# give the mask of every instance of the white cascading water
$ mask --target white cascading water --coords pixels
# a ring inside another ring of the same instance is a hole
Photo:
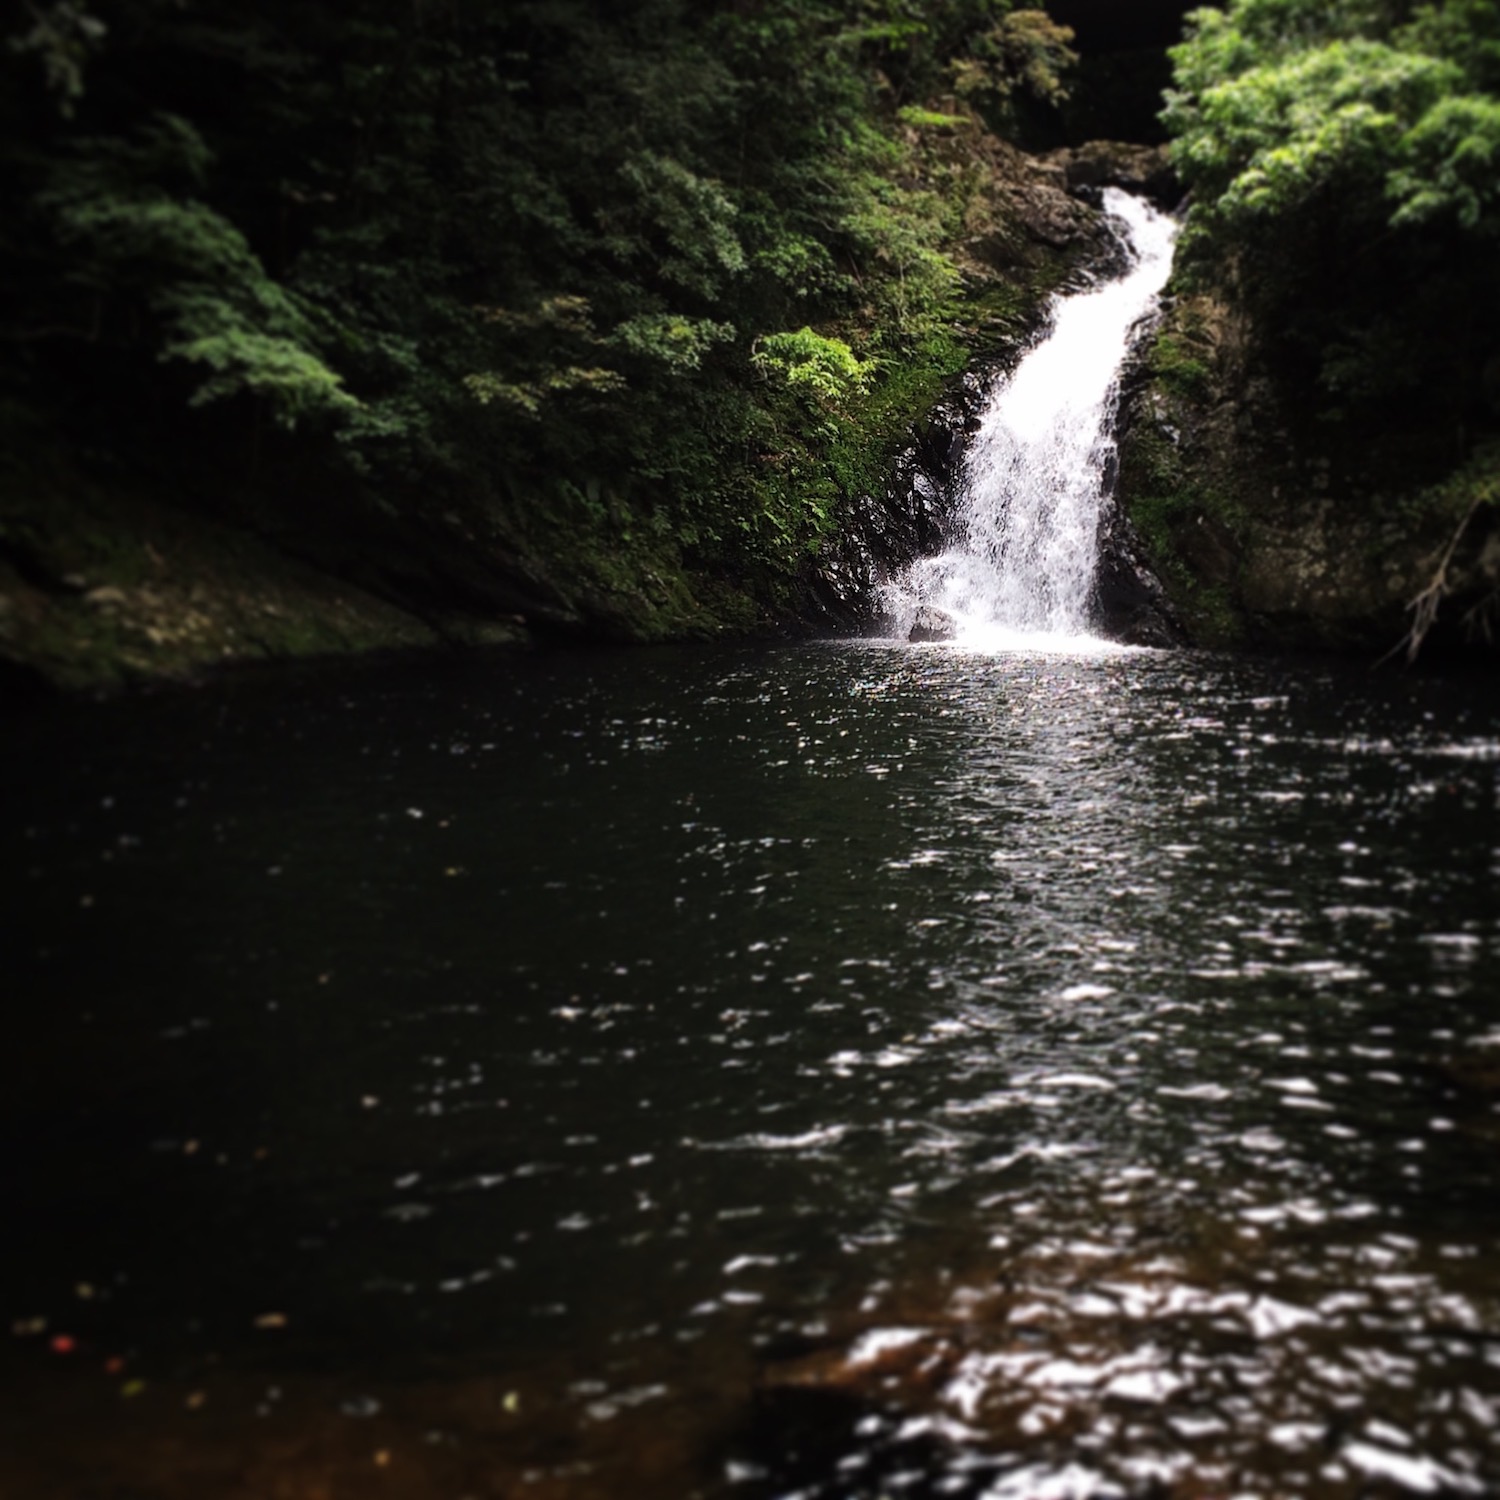
[[[1099,528],[1113,441],[1110,428],[1131,330],[1162,291],[1171,268],[1176,225],[1141,199],[1109,188],[1104,204],[1132,258],[1124,277],[1057,301],[1051,331],[994,395],[965,459],[957,546],[914,567],[892,599],[893,614],[909,621],[919,606],[932,606],[955,618],[960,643],[992,648],[1076,649],[1089,643],[1090,605],[1097,565]]]

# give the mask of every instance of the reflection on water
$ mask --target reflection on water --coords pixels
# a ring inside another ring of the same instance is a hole
[[[8,728],[4,857],[15,1025],[4,1068],[10,1241],[0,1493],[79,1494],[964,1496],[1485,1494],[1500,1487],[1495,1405],[1500,1388],[1500,1035],[1494,879],[1500,710],[1472,685],[1178,655],[1003,656],[868,645],[755,653],[651,652],[239,683],[189,698],[61,711]]]

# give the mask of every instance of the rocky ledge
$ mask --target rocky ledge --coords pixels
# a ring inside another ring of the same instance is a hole
[[[1122,418],[1120,517],[1137,559],[1159,582],[1157,594],[1139,608],[1181,627],[1188,641],[1200,645],[1349,651],[1375,658],[1487,651],[1500,610],[1500,443],[1473,442],[1459,460],[1449,433],[1340,428],[1307,420],[1258,360],[1253,330],[1222,301],[1202,293],[1176,297],[1153,335],[1129,386]]]

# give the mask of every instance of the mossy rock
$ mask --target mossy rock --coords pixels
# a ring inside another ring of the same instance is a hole
[[[1430,597],[1444,626],[1432,640],[1460,644],[1464,625],[1500,603],[1500,445],[1477,448],[1460,467],[1435,468],[1432,446],[1423,434],[1348,430],[1312,420],[1289,397],[1284,380],[1258,360],[1253,332],[1221,301],[1200,292],[1169,304],[1122,414],[1120,502],[1195,644],[1345,650],[1378,657],[1411,642],[1414,600]]]

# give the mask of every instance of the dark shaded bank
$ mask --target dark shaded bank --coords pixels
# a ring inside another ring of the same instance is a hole
[[[1160,188],[1165,172],[1158,151],[1100,143],[1030,155],[957,118],[920,147],[931,174],[961,172],[978,181],[959,237],[948,248],[963,272],[959,332],[978,363],[937,383],[887,376],[884,395],[843,420],[835,447],[821,455],[751,457],[789,491],[800,487],[828,510],[823,536],[782,563],[735,570],[668,532],[541,509],[525,520],[518,505],[482,524],[462,507],[436,516],[412,507],[372,507],[339,471],[268,433],[256,465],[215,467],[215,443],[225,436],[211,416],[176,453],[49,451],[11,468],[0,496],[0,655],[7,698],[50,687],[93,689],[198,676],[232,663],[369,652],[578,641],[624,642],[856,633],[874,626],[877,585],[943,543],[959,459],[988,389],[1036,337],[1052,293],[1106,270],[1118,247],[1094,205],[1103,184]]]

